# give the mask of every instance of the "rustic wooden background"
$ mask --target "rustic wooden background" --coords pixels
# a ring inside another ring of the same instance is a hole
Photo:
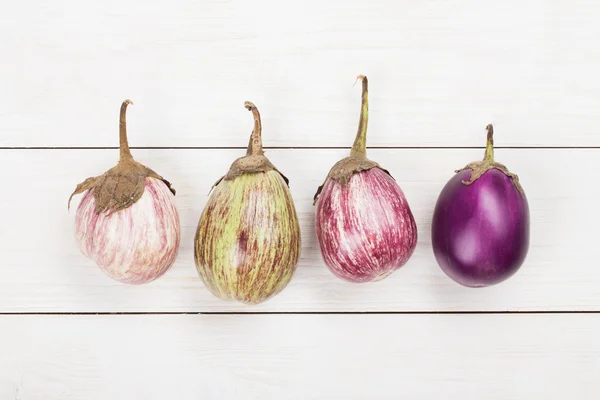
[[[600,169],[600,3],[593,0],[420,1],[396,0],[299,1],[255,0],[130,0],[87,2],[72,0],[24,0],[0,5],[0,165],[4,184],[0,200],[0,400],[11,399],[355,399],[597,399],[600,393],[600,248],[598,241],[600,184],[594,174]],[[203,287],[193,265],[192,238],[210,186],[245,149],[253,118],[242,106],[245,100],[255,101],[262,113],[267,156],[289,177],[302,228],[303,252],[297,273],[286,291],[257,307],[220,302]],[[74,210],[67,212],[67,198],[78,182],[111,168],[118,159],[117,117],[121,101],[127,97],[136,103],[128,111],[130,145],[136,158],[170,180],[178,191],[177,202],[182,222],[182,246],[176,265],[158,281],[138,288],[113,282],[79,252],[73,236]],[[361,93],[353,78],[366,73],[370,81],[369,155],[393,173],[409,200],[419,228],[419,245],[410,262],[383,282],[355,285],[336,280],[323,265],[314,234],[312,196],[333,163],[347,154],[356,131]],[[496,127],[496,158],[519,175],[530,202],[532,224],[530,254],[518,274],[502,285],[478,290],[463,288],[445,276],[434,261],[430,239],[431,213],[440,190],[456,169],[483,156],[486,123]]]

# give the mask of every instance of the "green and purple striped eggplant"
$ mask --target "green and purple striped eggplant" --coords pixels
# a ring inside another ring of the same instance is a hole
[[[254,115],[254,126],[246,156],[237,159],[232,165],[228,173],[215,184],[210,198],[200,218],[195,238],[195,262],[200,276],[209,290],[221,300],[235,300],[249,304],[257,304],[272,297],[284,289],[293,276],[299,259],[301,245],[299,224],[295,208],[286,177],[278,171],[264,155],[262,147],[260,114],[254,104],[246,101],[245,105]]]

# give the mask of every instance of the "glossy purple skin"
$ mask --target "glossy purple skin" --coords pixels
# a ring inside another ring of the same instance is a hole
[[[414,251],[417,241],[417,228],[408,203],[399,185],[390,175],[378,168],[374,168],[353,174],[346,185],[331,178],[327,179],[316,205],[315,222],[316,231],[323,258],[327,266],[334,275],[349,282],[367,282],[380,280],[386,277],[406,263]]]
[[[439,197],[434,211],[432,223],[432,245],[437,262],[445,273],[456,282],[469,287],[482,287],[496,284],[512,276],[522,265],[529,248],[529,209],[527,200],[518,191],[509,177],[497,169],[490,169],[471,185],[464,185],[461,181],[470,179],[471,169],[459,172],[446,184]]]

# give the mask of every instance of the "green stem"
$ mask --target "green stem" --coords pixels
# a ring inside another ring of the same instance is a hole
[[[484,160],[487,161],[494,161],[494,149],[493,132],[494,134],[493,125],[489,123],[486,127],[487,131],[487,137],[486,148],[484,156]]]
[[[360,159],[366,159],[366,137],[368,121],[368,81],[367,77],[363,75],[360,75],[356,78],[362,80],[362,97],[361,112],[357,134],[351,150],[350,157]]]
[[[134,103],[131,100],[127,99],[122,103],[120,110],[119,130],[120,142],[120,161],[128,160],[133,158],[129,148],[127,137],[126,118],[126,114],[127,106]]]
[[[262,128],[260,114],[256,106],[252,102],[246,101],[244,104],[245,108],[252,112],[254,120],[254,126],[249,142],[247,151],[247,155],[263,155],[264,153],[262,146],[262,140],[261,136]]]

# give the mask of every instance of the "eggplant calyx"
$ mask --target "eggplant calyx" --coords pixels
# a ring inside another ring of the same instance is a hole
[[[232,164],[227,174],[221,179],[228,180],[232,180],[245,173],[254,173],[267,172],[274,170],[279,173],[289,187],[289,179],[278,170],[265,155],[248,155],[236,159]],[[220,179],[215,185],[220,182]]]
[[[373,168],[379,168],[391,177],[391,174],[377,163],[365,158],[355,158],[351,156],[339,161],[332,167],[323,184],[318,188],[316,193],[314,196],[314,200],[313,205],[315,205],[320,194],[327,180],[331,179],[338,180],[344,187],[353,175],[360,172],[369,170]]]
[[[487,133],[486,146],[484,157],[482,161],[478,161],[472,162],[463,168],[455,171],[457,173],[469,169],[471,170],[471,175],[468,181],[463,180],[461,184],[469,186],[476,181],[490,169],[497,169],[503,173],[512,180],[513,184],[524,199],[526,197],[523,189],[519,182],[519,179],[517,175],[510,172],[505,165],[499,163],[494,160],[494,129],[492,124],[487,124],[486,129]]]
[[[497,169],[503,173],[512,180],[514,186],[519,192],[523,198],[525,198],[525,194],[523,189],[519,181],[518,175],[510,172],[505,165],[492,160],[484,159],[485,160],[472,162],[467,165],[463,168],[455,171],[457,173],[466,170],[471,169],[471,175],[468,181],[463,180],[462,183],[467,186],[470,185],[476,181],[490,169]]]
[[[132,159],[130,159],[115,166],[102,175],[88,178],[77,186],[75,190],[71,195],[68,202],[69,209],[72,197],[88,190],[93,190],[96,210],[98,214],[106,212],[110,214],[128,208],[137,202],[142,196],[145,190],[146,178],[154,178],[163,181],[175,196],[176,191],[171,186],[170,182],[165,179],[149,168],[139,163]]]
[[[93,190],[96,211],[98,214],[106,212],[110,214],[127,208],[133,205],[141,198],[145,190],[146,178],[154,178],[163,181],[175,196],[176,191],[169,182],[151,169],[133,159],[128,144],[125,118],[127,106],[133,102],[126,100],[121,104],[120,115],[120,159],[117,165],[101,175],[88,178],[79,184],[69,198],[68,203],[68,209],[73,196],[89,190]]]

